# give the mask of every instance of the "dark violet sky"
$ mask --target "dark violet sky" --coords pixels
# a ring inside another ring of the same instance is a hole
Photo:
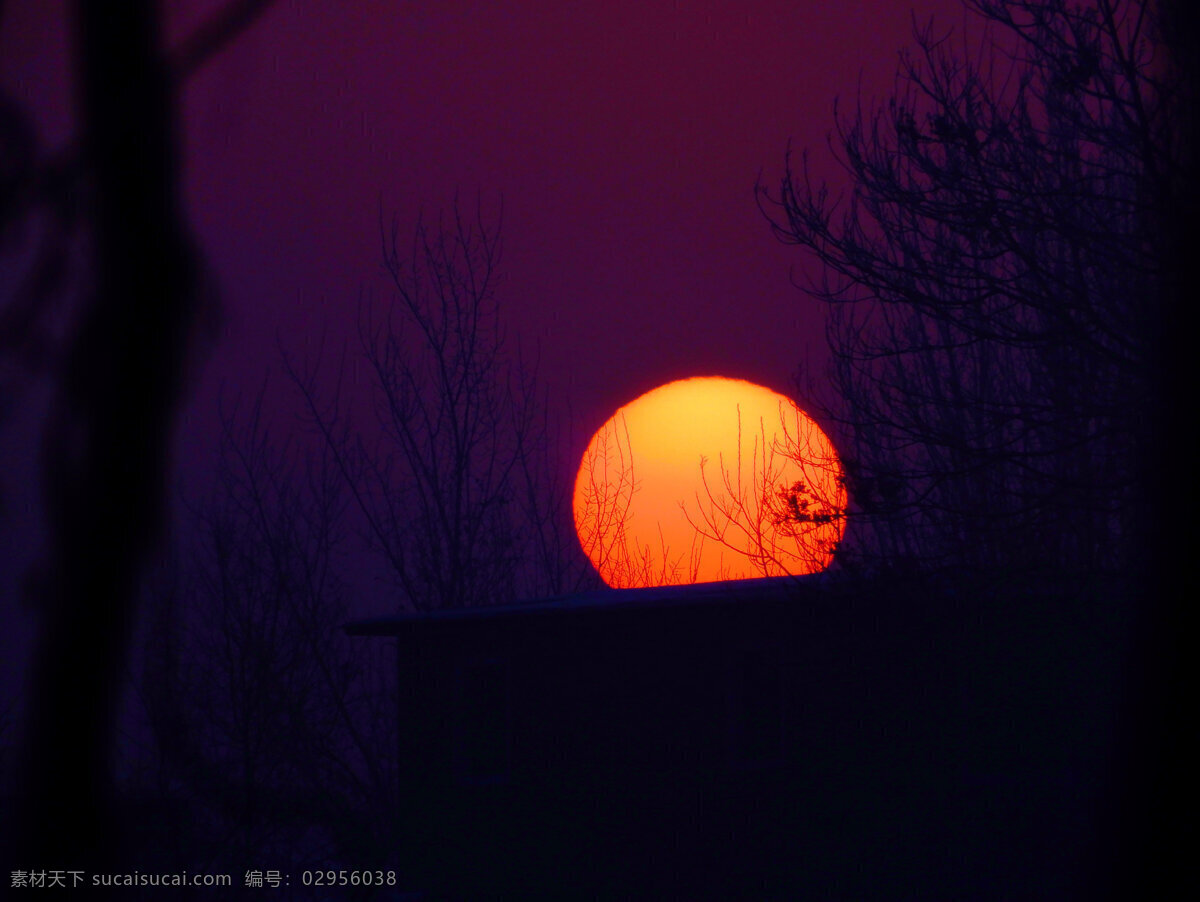
[[[213,382],[256,375],[277,335],[297,349],[327,326],[335,332],[352,321],[360,288],[383,290],[377,223],[379,205],[406,223],[449,204],[455,191],[505,202],[505,305],[512,335],[540,346],[546,376],[586,423],[598,425],[613,407],[671,378],[710,372],[755,379],[783,389],[806,353],[821,354],[822,310],[789,284],[789,266],[805,264],[799,253],[776,244],[754,204],[753,187],[760,171],[768,185],[778,180],[787,143],[814,149],[819,172],[832,173],[824,147],[835,96],[852,103],[860,80],[868,97],[886,92],[910,27],[909,5],[877,0],[762,2],[481,2],[347,3],[282,1],[191,81],[185,91],[186,201],[201,246],[216,274],[225,307],[221,343],[196,396],[199,421]],[[44,138],[54,146],[70,132],[67,37],[58,3],[10,2],[0,46],[4,83],[28,97],[40,112]],[[185,34],[216,2],[170,2],[172,35]],[[956,1],[916,4],[919,16],[936,10],[948,24],[961,20]]]
[[[584,429],[595,428],[617,406],[656,384],[687,375],[717,372],[785,387],[807,349],[821,350],[821,311],[789,284],[789,266],[803,261],[773,240],[753,201],[757,173],[776,180],[788,140],[823,150],[834,95],[854,96],[858,79],[886,89],[911,20],[905,5],[867,0],[751,3],[621,2],[566,3],[549,1],[514,4],[453,2],[399,3],[386,15],[382,4],[282,3],[188,88],[188,201],[200,239],[219,276],[227,307],[224,341],[207,381],[240,371],[280,334],[291,347],[352,321],[360,287],[382,290],[377,221],[379,204],[406,224],[449,203],[455,191],[505,202],[505,307],[512,336],[539,348],[553,396],[571,401]]]
[[[504,202],[504,308],[510,337],[539,352],[553,403],[572,406],[578,450],[616,407],[658,384],[688,375],[717,374],[746,378],[792,394],[792,376],[801,362],[823,366],[823,309],[792,287],[790,271],[808,265],[801,253],[776,243],[753,200],[756,178],[777,184],[787,146],[812,149],[816,173],[837,177],[825,147],[835,98],[884,97],[891,86],[899,49],[910,42],[911,14],[961,26],[958,0],[747,0],[614,0],[496,3],[452,0],[382,3],[283,0],[189,82],[184,92],[186,210],[223,298],[220,342],[209,357],[180,426],[180,462],[186,472],[202,472],[211,459],[218,388],[254,390],[277,360],[276,337],[296,352],[315,347],[324,329],[335,346],[350,335],[361,290],[384,298],[378,222],[380,203],[406,226],[462,197]],[[41,140],[54,149],[72,133],[69,32],[62,2],[7,2],[0,28],[0,81],[36,111]],[[42,396],[34,391],[0,445],[9,500],[6,565],[22,557],[11,519],[34,503],[32,459]],[[171,35],[178,40],[220,2],[168,2]],[[15,567],[7,567],[0,601],[11,606]]]

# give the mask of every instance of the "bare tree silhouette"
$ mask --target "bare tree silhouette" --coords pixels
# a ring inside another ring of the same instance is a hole
[[[190,865],[304,855],[314,862],[386,861],[395,799],[394,662],[382,649],[354,647],[340,629],[348,618],[346,492],[327,446],[301,450],[293,438],[275,439],[262,414],[262,393],[247,410],[222,411],[223,432],[215,485],[202,500],[191,505],[190,541],[183,544],[152,598],[140,691],[157,750],[158,777],[190,814]]]
[[[319,358],[302,370],[284,355],[290,381],[298,388],[315,448],[296,435],[278,437],[262,416],[263,393],[246,409],[222,410],[223,433],[215,486],[200,503],[190,503],[189,542],[180,545],[173,570],[154,594],[141,694],[158,751],[149,772],[193,813],[191,865],[304,849],[314,861],[386,860],[404,825],[395,820],[397,780],[395,719],[394,661],[350,647],[340,628],[349,617],[346,570],[372,554],[389,568],[403,604],[416,609],[494,603],[568,592],[595,581],[570,532],[553,428],[534,377],[506,359],[495,296],[497,233],[455,211],[453,226],[434,232],[418,226],[410,260],[401,258],[396,225],[385,236],[385,260],[399,296],[382,321],[364,304],[359,320],[361,361],[371,376],[367,428],[357,429],[342,382],[322,384]]]
[[[384,261],[396,294],[383,316],[366,304],[359,311],[360,356],[371,378],[370,426],[356,427],[338,376],[329,394],[322,394],[320,359],[302,366],[286,357],[287,370],[301,394],[311,424],[330,450],[365,526],[364,536],[391,571],[406,607],[425,609],[478,606],[566,592],[583,584],[589,575],[570,536],[565,477],[554,455],[559,446],[533,369],[508,354],[498,301],[499,224],[489,226],[479,202],[470,216],[456,203],[448,221],[433,229],[419,222],[407,247],[402,246],[397,220],[384,230]]]
[[[1195,3],[1146,0],[967,0],[984,25],[977,48],[918,28],[916,53],[904,59],[891,100],[840,119],[831,143],[851,181],[849,194],[839,199],[791,161],[776,193],[760,187],[761,204],[780,239],[809,249],[823,268],[808,290],[829,304],[834,392],[826,411],[838,424],[857,519],[858,562],[952,564],[1020,574],[1058,572],[1076,592],[1084,574],[1102,574],[1135,627],[1120,748],[1122,782],[1108,817],[1097,896],[1177,895],[1184,884],[1185,840],[1174,825],[1194,807],[1196,730],[1179,712],[1194,709],[1190,617],[1195,591],[1189,532],[1172,513],[1195,505],[1194,419],[1178,412],[1191,361],[1190,332],[1179,327],[1195,293],[1189,238],[1197,212],[1197,17]]]
[[[1180,85],[1178,71],[1162,59],[1160,23],[1150,2],[1113,0],[1078,6],[1061,0],[969,0],[985,24],[977,49],[955,43],[929,26],[916,30],[917,53],[903,58],[896,93],[888,102],[841,117],[831,143],[852,182],[848,197],[836,198],[790,162],[776,194],[760,186],[761,205],[781,240],[811,249],[823,267],[808,289],[829,304],[834,389],[826,414],[840,425],[849,481],[866,553],[878,559],[1009,567],[1047,567],[1094,571],[1121,568],[1143,553],[1152,515],[1140,468],[1148,459],[1146,418],[1155,405],[1153,372],[1164,278],[1162,215],[1180,181],[1180,141],[1172,115]]]

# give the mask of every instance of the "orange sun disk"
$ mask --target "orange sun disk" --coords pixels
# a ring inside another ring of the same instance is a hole
[[[828,567],[844,532],[847,497],[840,462],[831,442],[818,425],[787,397],[746,381],[717,377],[700,377],[673,382],[652,390],[619,409],[594,435],[583,456],[575,484],[573,503],[575,525],[583,549],[606,583],[614,587],[648,586],[818,572]]]

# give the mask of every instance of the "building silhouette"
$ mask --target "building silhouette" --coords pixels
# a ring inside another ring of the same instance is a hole
[[[395,641],[399,672],[400,860],[418,886],[436,895],[655,895],[853,898],[1071,898],[1092,896],[1105,871],[1098,846],[1110,811],[1123,648],[1123,606],[1102,590],[980,586],[957,580],[857,581],[815,576],[632,590],[608,590],[518,606],[405,614],[353,623],[349,634]]]

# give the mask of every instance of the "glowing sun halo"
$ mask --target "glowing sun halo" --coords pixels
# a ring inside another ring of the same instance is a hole
[[[575,526],[584,550],[607,584],[615,587],[659,585],[817,572],[831,564],[833,551],[843,534],[846,494],[837,452],[817,424],[785,396],[749,382],[719,377],[680,380],[654,389],[619,409],[595,434],[584,453],[575,484],[573,503]]]

